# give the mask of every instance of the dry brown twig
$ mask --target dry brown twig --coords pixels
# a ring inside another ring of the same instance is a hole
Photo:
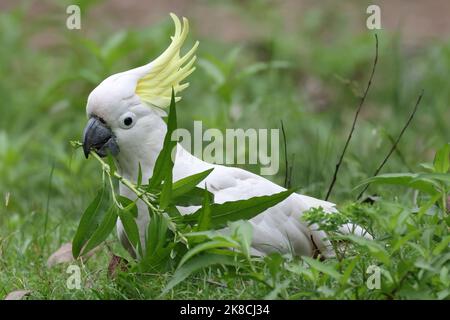
[[[375,33],[375,39],[376,43],[375,50],[375,55],[371,74],[365,91],[361,99],[353,120],[352,126],[341,154],[335,168],[334,174],[326,195],[325,200],[328,200],[336,181],[338,173],[347,149],[354,132],[357,120],[366,98],[372,82],[378,60],[378,37]]]
[[[414,117],[417,111],[422,98],[424,93],[424,90],[422,90],[410,115],[407,121],[403,127],[394,143],[392,145],[390,150],[386,156],[378,167],[373,174],[372,177],[377,176],[388,160],[392,154],[396,149],[399,143],[399,142],[407,128],[408,128]],[[370,183],[368,183],[360,193],[357,198],[357,200],[359,200],[370,185]]]

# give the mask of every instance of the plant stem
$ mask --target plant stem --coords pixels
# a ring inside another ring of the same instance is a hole
[[[151,201],[157,198],[153,195],[147,191],[143,190],[137,186],[129,180],[125,178],[115,171],[114,170],[113,176],[119,180],[123,184],[129,188],[138,198],[144,202],[153,213],[161,215],[165,219],[167,220],[168,226],[171,231],[179,237],[181,241],[187,244],[187,239],[183,234],[179,232],[176,224],[172,220],[169,216],[159,209],[154,206]],[[90,153],[93,157],[99,161],[102,166],[103,171],[107,174],[110,180],[111,188],[113,188],[112,184],[111,175],[111,170],[109,165],[96,153],[91,151]],[[112,189],[113,198],[115,199],[114,190]],[[113,200],[117,203],[118,204],[117,200]]]
[[[121,183],[128,187],[131,191],[151,209],[156,212],[160,212],[159,211],[150,201],[148,197],[153,198],[148,192],[144,191],[137,187],[129,180],[125,178],[115,171],[114,170],[113,176],[118,179]],[[107,173],[109,177],[111,177],[111,173],[110,166],[97,154],[96,153],[91,151],[90,153],[93,157],[99,161],[102,166],[102,169]],[[112,180],[111,183],[112,185]]]
[[[424,93],[424,90],[422,90],[410,115],[407,121],[401,130],[400,133],[395,141],[392,145],[390,150],[382,162],[375,171],[373,175],[372,176],[374,177],[378,175],[381,170],[387,162],[394,151],[396,150],[399,143],[404,133],[409,126],[415,115],[417,111],[422,98]],[[365,191],[369,188],[370,184],[369,182],[365,187],[359,194],[357,198],[358,201],[363,195]]]
[[[330,196],[336,181],[338,173],[347,149],[354,132],[357,120],[366,98],[370,89],[376,68],[378,59],[378,38],[376,33],[375,36],[375,55],[372,70],[367,86],[361,99],[358,107],[354,116],[352,126],[339,159],[336,165],[332,180],[330,184],[326,195],[325,200],[328,200]]]

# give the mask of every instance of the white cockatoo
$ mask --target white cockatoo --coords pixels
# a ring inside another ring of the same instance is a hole
[[[184,55],[180,55],[180,50],[188,34],[188,22],[185,17],[182,22],[172,13],[171,15],[176,27],[168,48],[158,58],[146,65],[110,76],[98,85],[89,95],[87,105],[88,122],[84,131],[83,146],[86,157],[93,148],[100,156],[105,156],[108,149],[116,160],[118,172],[125,178],[133,182],[137,181],[140,165],[142,173],[142,181],[148,181],[152,176],[155,162],[162,147],[167,128],[163,119],[166,115],[165,109],[170,105],[172,87],[176,95],[187,88],[189,83],[180,83],[194,71],[195,53],[198,42]],[[321,207],[328,212],[335,212],[334,204],[307,196],[294,193],[278,204],[249,220],[253,228],[252,250],[254,255],[262,255],[275,252],[312,256],[318,254],[326,257],[332,254],[326,233],[304,223],[300,219],[304,211],[314,207]],[[173,181],[213,168],[213,172],[198,186],[204,188],[206,183],[208,190],[214,194],[214,202],[221,203],[277,193],[286,189],[262,177],[242,169],[207,163],[193,156],[178,144],[173,172]],[[146,205],[138,200],[138,215],[136,220],[143,245],[149,217]],[[136,257],[135,248],[131,247],[119,218],[117,225],[119,239],[131,254]],[[120,194],[130,199],[136,199],[136,195],[124,185],[120,184]],[[182,214],[193,213],[198,207],[178,208]],[[356,230],[346,225],[344,231]]]

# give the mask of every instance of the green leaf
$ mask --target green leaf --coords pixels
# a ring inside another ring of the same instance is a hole
[[[179,180],[173,183],[172,196],[175,198],[180,196],[196,188],[198,184],[202,181],[212,172],[214,168],[212,168],[196,174],[192,175]]]
[[[420,207],[418,214],[419,217],[421,217],[429,211],[442,196],[440,193],[437,193],[433,196]]]
[[[404,236],[399,238],[397,241],[393,242],[391,252],[394,253],[405,245],[407,242],[416,237],[420,234],[420,230],[413,230],[415,231],[411,231]]]
[[[448,173],[424,173],[422,174],[418,174],[418,175],[415,179],[415,180],[426,181],[431,181],[435,182],[432,180],[443,182],[448,184],[449,182],[450,184],[450,174]]]
[[[168,230],[168,224],[165,218],[158,214],[152,214],[150,220],[148,227],[147,233],[146,250],[146,256],[147,258],[159,249],[163,247],[167,241],[166,235]]]
[[[205,191],[206,190],[198,187],[195,187],[195,188],[183,194],[176,197],[174,197],[172,192],[172,198],[170,202],[172,205],[183,206],[198,206],[202,205],[205,193]],[[209,197],[211,203],[214,201],[214,194],[208,191],[206,191]]]
[[[198,245],[193,248],[186,253],[181,260],[178,267],[179,269],[183,264],[194,256],[197,255],[202,252],[207,250],[219,248],[236,248],[239,246],[237,243],[229,241],[223,240],[212,240],[214,241],[205,242]]]
[[[450,165],[450,158],[449,160],[450,152],[450,144],[448,143],[441,148],[437,151],[434,160],[433,164],[434,164],[435,171],[439,173],[447,173],[449,169]]]
[[[435,168],[433,164],[429,163],[423,163],[419,164],[420,167],[430,172],[435,172]]]
[[[127,236],[128,240],[133,247],[138,249],[138,251],[141,251],[140,237],[139,233],[139,229],[136,222],[134,217],[133,216],[130,211],[126,210],[119,210],[119,217],[124,229]]]
[[[434,248],[433,253],[434,255],[438,255],[442,253],[445,249],[448,249],[450,242],[450,235],[442,239],[442,241]]]
[[[195,230],[198,231],[204,231],[209,229],[211,224],[211,208],[209,195],[207,189],[205,189],[204,192],[204,198],[202,207],[199,216],[199,218],[197,226]]]
[[[336,237],[342,239],[346,239],[362,247],[363,247],[367,248],[372,255],[373,256],[379,260],[387,265],[390,265],[391,261],[390,262],[390,257],[386,250],[378,243],[372,240],[369,240],[365,238],[359,236],[353,235],[340,235]]]
[[[206,231],[196,232],[186,233],[185,235],[189,240],[189,242],[193,241],[193,243],[203,242],[206,240],[204,239],[217,240],[230,241],[230,237],[217,232],[217,231],[208,230]]]
[[[167,207],[165,211],[171,218],[178,218],[182,216],[182,215],[178,209],[177,207],[172,205],[172,206]]]
[[[165,270],[163,266],[166,266],[170,260],[170,254],[175,246],[174,242],[167,245],[167,246],[159,248],[155,251],[154,251],[152,255],[147,257],[141,261],[140,266],[142,271],[160,271]]]
[[[138,214],[138,209],[136,205],[136,202],[131,200],[124,196],[118,195],[117,198],[119,202],[124,208],[124,210],[128,211],[134,218],[137,218]]]
[[[117,170],[114,160],[114,159],[110,152],[107,152],[107,160],[109,167],[111,177],[112,176],[114,175],[114,174]]]
[[[211,173],[214,168],[212,168],[202,172],[186,177],[177,181],[173,183],[171,204],[181,206],[186,206],[201,205],[203,201],[205,193],[204,189],[197,187],[197,185],[207,177]],[[214,195],[208,191],[207,191],[210,200],[214,200]]]
[[[144,256],[141,262],[141,266],[146,270],[154,270],[160,267],[163,263],[168,261],[170,257],[170,253],[173,248],[175,244],[170,242],[168,236],[168,217],[163,216],[159,214],[150,213],[150,221],[147,229],[146,240],[146,248]]]
[[[140,161],[138,164],[138,172],[137,183],[137,187],[140,187],[142,184],[142,169]]]
[[[80,254],[82,248],[95,231],[97,227],[98,213],[100,209],[104,194],[104,188],[102,188],[97,194],[93,201],[92,201],[84,212],[80,220],[80,222],[73,240],[72,243],[72,253],[74,258],[78,258]]]
[[[110,235],[113,230],[116,223],[118,217],[117,212],[118,209],[116,207],[114,203],[108,210],[105,215],[97,229],[95,231],[90,239],[84,247],[81,256],[87,253],[91,250],[96,247],[104,241]]]
[[[432,181],[421,179],[417,179],[419,176],[419,174],[409,173],[391,173],[389,174],[384,174],[364,180],[361,184],[354,188],[356,189],[369,183],[384,184],[397,185],[401,185],[415,189],[424,192],[428,194],[435,194],[436,192],[435,186],[438,186]]]
[[[220,204],[215,203],[211,205],[211,227],[217,229],[226,226],[227,223],[238,220],[247,220],[252,218],[260,213],[284,200],[292,194],[296,190],[287,190],[271,195],[255,197],[249,199],[227,202]],[[197,222],[201,213],[202,209],[198,209],[194,214],[183,216],[183,222],[188,223],[193,223]]]
[[[167,130],[164,140],[162,149],[156,161],[152,176],[149,182],[149,189],[153,189],[159,187],[163,180],[167,177],[172,174],[173,164],[172,152],[176,152],[176,146],[177,142],[172,140],[172,133],[176,130],[177,126],[177,120],[175,104],[175,100],[174,91],[172,87],[172,94],[168,117]]]
[[[161,210],[165,210],[167,208],[171,201],[172,195],[172,169],[170,169],[170,170],[166,176],[165,176],[163,185],[160,198],[159,201],[159,206]]]
[[[344,285],[349,283],[349,280],[352,273],[356,265],[359,260],[359,256],[355,256],[350,262],[346,269],[345,270],[340,281],[341,285]]]
[[[239,242],[241,251],[243,252],[248,259],[250,259],[250,255],[251,245],[253,234],[253,228],[250,222],[245,220],[241,220],[229,223],[230,228],[233,239],[235,239]]]
[[[202,255],[194,258],[176,270],[172,278],[166,286],[161,294],[161,296],[165,294],[174,287],[180,283],[193,273],[200,270],[217,264],[222,265],[228,265],[237,266],[239,265],[232,256],[228,256],[213,254],[206,255]]]
[[[318,260],[308,257],[304,256],[306,257],[302,257],[303,260],[309,264],[312,268],[317,270],[332,277],[333,278],[339,281],[342,277],[342,275],[332,267],[323,263]]]
[[[280,253],[276,252],[275,252],[264,258],[264,261],[268,269],[272,279],[273,283],[278,279],[280,274],[280,270],[284,261],[283,257]]]

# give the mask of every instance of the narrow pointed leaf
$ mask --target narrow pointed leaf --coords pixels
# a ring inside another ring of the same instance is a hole
[[[210,200],[209,195],[207,189],[205,189],[204,194],[203,204],[201,209],[200,211],[198,224],[196,228],[196,231],[204,231],[209,229],[211,224],[211,211]]]
[[[137,183],[137,187],[140,187],[142,184],[142,169],[140,161],[138,164],[138,172]]]
[[[172,194],[174,198],[178,197],[192,190],[197,187],[197,185],[201,182],[212,172],[214,168],[212,168],[202,172],[186,177],[177,181],[173,183],[173,189]]]
[[[180,195],[175,197],[172,193],[171,205],[184,206],[198,206],[202,205],[205,193],[205,191],[206,190],[198,187],[195,187],[195,188]],[[214,194],[208,191],[206,191],[209,197],[211,203],[214,201]]]
[[[172,171],[171,169],[165,177],[162,189],[160,199],[159,206],[163,211],[167,208],[171,201],[172,195]]]
[[[419,176],[419,174],[409,173],[391,173],[389,174],[384,174],[373,177],[365,180],[359,185],[354,189],[356,189],[369,183],[382,184],[397,185],[401,185],[421,191],[430,194],[434,194],[436,191],[434,186],[437,185],[433,181],[422,179],[417,179]]]
[[[113,176],[116,171],[117,171],[115,163],[113,157],[110,152],[107,152],[107,159],[110,170],[110,174]]]
[[[104,188],[102,188],[97,194],[93,201],[90,204],[84,212],[80,220],[80,222],[73,240],[72,243],[72,251],[74,258],[78,258],[80,254],[81,250],[84,245],[95,231],[97,224],[95,223],[98,218],[97,216],[99,211],[101,207],[101,203],[104,196]]]
[[[186,253],[181,260],[178,267],[179,268],[195,255],[197,255],[202,252],[207,250],[219,248],[235,248],[239,246],[237,245],[239,244],[228,241],[217,240],[213,240],[213,241],[206,242],[198,245],[193,248]]]
[[[387,252],[380,244],[375,241],[364,238],[359,236],[353,235],[340,235],[339,238],[342,239],[346,239],[360,246],[367,248],[373,256],[379,260],[387,265],[391,265],[391,260],[388,253]]]
[[[342,275],[336,270],[331,266],[312,258],[308,257],[307,258],[306,256],[301,258],[306,262],[313,268],[323,273],[328,275],[333,278],[339,281],[341,279]]]
[[[172,140],[172,133],[176,130],[177,126],[177,122],[174,92],[172,88],[172,96],[169,111],[167,127],[167,131],[164,140],[162,149],[156,161],[155,166],[153,171],[153,175],[149,182],[149,189],[158,188],[162,182],[167,175],[172,173],[173,163],[172,154],[175,150],[177,142]]]
[[[117,198],[120,203],[123,207],[125,211],[129,212],[134,218],[137,218],[138,214],[138,209],[136,205],[136,200],[134,201],[131,200],[126,197],[119,195],[118,194]]]
[[[227,202],[220,204],[215,203],[211,205],[211,227],[215,229],[223,227],[229,222],[239,220],[246,220],[250,219],[271,207],[281,202],[291,195],[296,190],[287,190],[272,195],[255,197],[246,200],[242,200]],[[183,222],[188,223],[193,223],[197,222],[201,213],[201,208],[192,214],[183,216]]]
[[[139,230],[135,220],[130,211],[124,210],[120,210],[119,212],[119,216],[128,239],[130,243],[134,248],[138,248],[139,252],[141,250],[140,239]]]
[[[102,221],[89,240],[84,248],[83,247],[82,255],[89,252],[100,244],[110,235],[113,230],[116,223],[118,217],[117,212],[118,208],[113,204],[108,210],[104,216]]]
[[[250,259],[251,246],[253,235],[253,228],[250,222],[245,220],[238,220],[240,221],[231,222],[229,225],[234,239],[235,239],[239,242],[241,251],[246,255],[247,259]]]

